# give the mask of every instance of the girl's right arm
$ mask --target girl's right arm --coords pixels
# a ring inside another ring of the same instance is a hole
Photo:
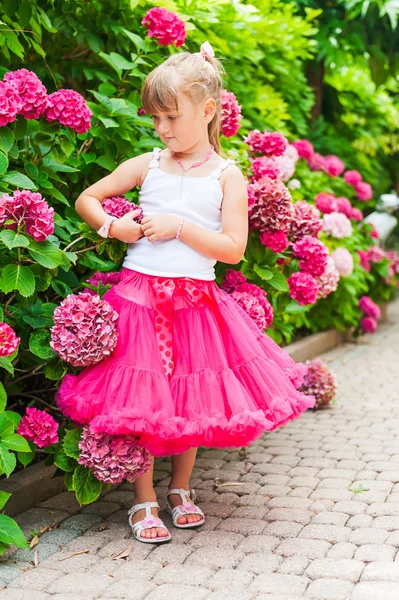
[[[110,174],[101,179],[83,191],[76,200],[75,207],[76,211],[88,225],[97,230],[104,224],[107,214],[103,209],[101,205],[105,198],[115,196],[121,196],[138,185],[141,185],[143,173],[147,170],[150,161],[152,157],[152,153],[146,153],[130,159],[121,164]],[[112,224],[109,233],[110,237],[129,243],[137,241],[143,234],[140,225],[133,220],[140,212],[135,210],[120,218]]]

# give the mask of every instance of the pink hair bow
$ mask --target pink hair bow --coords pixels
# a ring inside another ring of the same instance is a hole
[[[215,55],[214,51],[211,45],[207,40],[206,42],[205,42],[201,45],[200,50],[200,54],[204,57],[205,61],[207,59],[213,58]]]

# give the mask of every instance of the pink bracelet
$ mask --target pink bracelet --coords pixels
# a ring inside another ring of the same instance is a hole
[[[185,219],[183,217],[179,225],[175,238],[178,239],[180,236],[181,232],[184,222]]]

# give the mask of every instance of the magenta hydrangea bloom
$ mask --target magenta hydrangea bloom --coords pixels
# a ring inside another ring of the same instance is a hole
[[[315,152],[314,153],[314,148],[310,141],[306,139],[300,139],[293,142],[292,143],[292,144],[296,149],[300,157],[304,158],[304,159],[308,160],[312,158]]]
[[[367,252],[368,254],[368,259],[371,263],[375,263],[377,264],[381,262],[386,256],[386,255],[385,251],[381,248],[377,246],[370,246]]]
[[[354,266],[354,260],[352,254],[345,248],[341,247],[332,252],[331,256],[337,269],[339,273],[340,277],[346,277],[350,276],[353,272]]]
[[[40,448],[47,447],[58,442],[58,424],[52,416],[46,412],[35,408],[27,408],[25,416],[23,416],[18,426],[17,433],[22,436],[28,441],[31,441]]]
[[[225,273],[224,277],[221,283],[221,288],[228,293],[231,293],[236,287],[236,286],[246,282],[247,278],[239,271],[232,269],[227,269]]]
[[[75,366],[87,366],[95,364],[110,355],[116,346],[118,336],[116,325],[118,314],[107,301],[103,300],[97,295],[82,292],[76,295],[70,293],[55,310],[53,318],[55,325],[51,329],[51,337],[50,346],[63,360]]]
[[[46,108],[47,104],[47,90],[35,73],[24,68],[18,70],[9,72],[4,75],[4,81],[9,83],[15,87],[20,97],[22,105],[20,110],[18,111],[24,118],[29,120],[33,119],[37,119],[42,115]]]
[[[381,318],[381,311],[379,306],[368,296],[362,296],[359,300],[359,307],[364,314],[371,317],[377,321]]]
[[[47,96],[47,107],[43,114],[47,121],[52,122],[57,120],[63,125],[69,127],[81,135],[90,129],[91,123],[92,112],[86,103],[85,99],[76,91],[69,89],[61,89]]]
[[[310,236],[317,237],[323,226],[323,222],[320,217],[320,213],[317,208],[305,201],[299,201],[293,204],[293,216],[290,227],[290,236],[295,240],[305,236]]]
[[[371,267],[369,259],[369,255],[367,251],[359,250],[357,252],[360,258],[360,265],[368,272],[370,272]]]
[[[333,212],[338,212],[337,207],[336,198],[333,194],[322,192],[315,197],[315,202],[316,206],[322,213],[326,214],[330,214]]]
[[[234,299],[245,311],[252,319],[259,328],[262,331],[272,323],[273,319],[273,308],[266,299],[267,306],[267,310],[265,310],[265,305],[260,302],[259,298],[251,293],[243,291],[238,291],[237,288],[230,294]]]
[[[377,321],[373,318],[368,316],[363,318],[360,322],[360,328],[362,332],[366,334],[370,334],[374,333],[377,329]]]
[[[301,270],[304,272],[317,277],[321,276],[325,272],[329,255],[327,247],[321,241],[314,237],[310,236],[306,236],[293,243],[293,250],[294,256],[300,259],[299,265]]]
[[[289,288],[290,297],[297,301],[301,305],[307,305],[315,303],[318,296],[319,288],[316,279],[311,275],[307,273],[295,272],[287,280]]]
[[[336,212],[334,212],[330,214],[325,214],[323,218],[323,229],[326,234],[338,239],[352,236],[352,225],[350,221],[346,215]]]
[[[338,212],[344,214],[349,218],[350,218],[353,208],[348,198],[344,197],[337,197],[335,198],[336,206],[336,212]]]
[[[248,187],[248,193],[252,207],[249,214],[249,222],[251,228],[261,232],[267,231],[288,233],[292,219],[293,211],[290,194],[284,184],[279,180],[274,181],[266,177],[252,183]]]
[[[222,89],[221,100],[222,104],[221,113],[221,133],[226,137],[230,137],[235,136],[240,127],[240,122],[243,117],[241,113],[241,106],[238,102],[234,93]]]
[[[124,196],[116,196],[114,197],[105,198],[102,203],[102,207],[104,211],[113,216],[120,218],[126,214],[135,210],[141,210],[140,214],[134,218],[134,222],[141,223],[143,217],[143,213],[142,208],[131,202]]]
[[[157,39],[159,45],[163,45],[168,46],[174,43],[177,48],[184,44],[186,37],[186,31],[185,24],[175,13],[163,8],[151,8],[140,23],[148,29],[148,37],[151,38],[153,37]]]
[[[357,194],[357,198],[361,201],[368,201],[372,199],[373,195],[373,190],[370,184],[362,181],[355,186],[355,189]]]
[[[275,157],[274,161],[276,161],[280,171],[279,177],[284,183],[291,179],[295,172],[297,162],[299,157],[298,153],[296,149],[293,145],[289,144],[284,152],[281,156]]]
[[[112,435],[105,433],[92,431],[89,426],[84,426],[83,428],[79,445],[81,452],[78,463],[87,467],[93,470],[93,475],[99,480],[105,483],[116,484],[125,481],[132,483],[139,477],[144,474],[150,469],[151,463],[151,457],[148,451],[140,445],[138,436],[128,435]]]
[[[344,177],[345,182],[354,187],[362,181],[362,177],[360,173],[358,171],[354,170],[349,170],[345,172],[343,177]]]
[[[53,234],[54,230],[54,210],[42,197],[40,193],[32,192],[28,190],[15,190],[12,195],[5,193],[0,197],[0,225],[4,225],[5,221],[14,221],[4,227],[15,230],[18,226],[23,229],[37,241],[45,241],[48,235]]]
[[[0,81],[0,126],[5,126],[10,123],[15,121],[17,116],[22,108],[22,101],[18,92],[14,85],[5,81]]]
[[[14,330],[10,326],[7,322],[0,322],[0,357],[7,357],[14,353],[17,349],[20,342],[20,338],[16,335]]]
[[[345,169],[345,165],[341,159],[334,155],[328,155],[324,157],[324,169],[326,173],[333,177],[336,177],[342,174]]]
[[[287,235],[281,231],[272,233],[266,231],[261,234],[260,239],[263,245],[269,248],[276,253],[285,251],[289,245],[289,241]]]
[[[318,153],[314,153],[308,160],[308,165],[311,170],[318,171],[325,171],[326,168],[325,163],[325,159],[322,155]]]
[[[337,289],[339,283],[340,277],[339,273],[331,256],[328,256],[327,265],[324,273],[320,276],[315,279],[319,287],[319,295],[321,298],[325,298]]]
[[[350,215],[348,215],[350,219],[357,221],[362,221],[364,217],[364,216],[361,210],[353,207],[352,208]]]
[[[271,132],[265,131],[262,133],[258,130],[253,130],[243,139],[253,153],[260,153],[273,156],[281,156],[286,150],[288,143],[285,137],[281,134],[277,132]]]
[[[277,179],[280,174],[280,169],[276,159],[273,157],[261,156],[263,157],[251,158],[251,167],[254,174],[253,181],[260,179],[264,177],[268,177],[273,180]]]
[[[266,313],[269,309],[270,305],[267,299],[267,294],[265,290],[254,284],[248,282],[244,282],[237,285],[234,290],[241,293],[247,293],[252,295],[256,297],[259,301],[261,305],[265,309]]]
[[[300,389],[301,392],[316,398],[316,403],[314,408],[319,409],[317,408],[325,407],[331,403],[335,396],[337,388],[336,380],[334,375],[326,365],[319,359],[315,359],[307,362],[308,370],[306,375],[305,375],[303,384]]]

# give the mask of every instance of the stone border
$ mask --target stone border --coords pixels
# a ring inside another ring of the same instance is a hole
[[[63,477],[52,478],[56,468],[52,466],[48,467],[44,466],[44,462],[39,462],[11,475],[8,479],[0,480],[0,490],[13,493],[5,508],[4,513],[12,517],[65,490]],[[289,353],[296,362],[303,362],[311,359],[351,339],[351,330],[342,333],[331,329],[326,331],[311,335],[284,347],[285,351]],[[387,312],[388,304],[384,304],[381,308],[381,323],[388,320]],[[399,303],[399,299],[393,301]]]

